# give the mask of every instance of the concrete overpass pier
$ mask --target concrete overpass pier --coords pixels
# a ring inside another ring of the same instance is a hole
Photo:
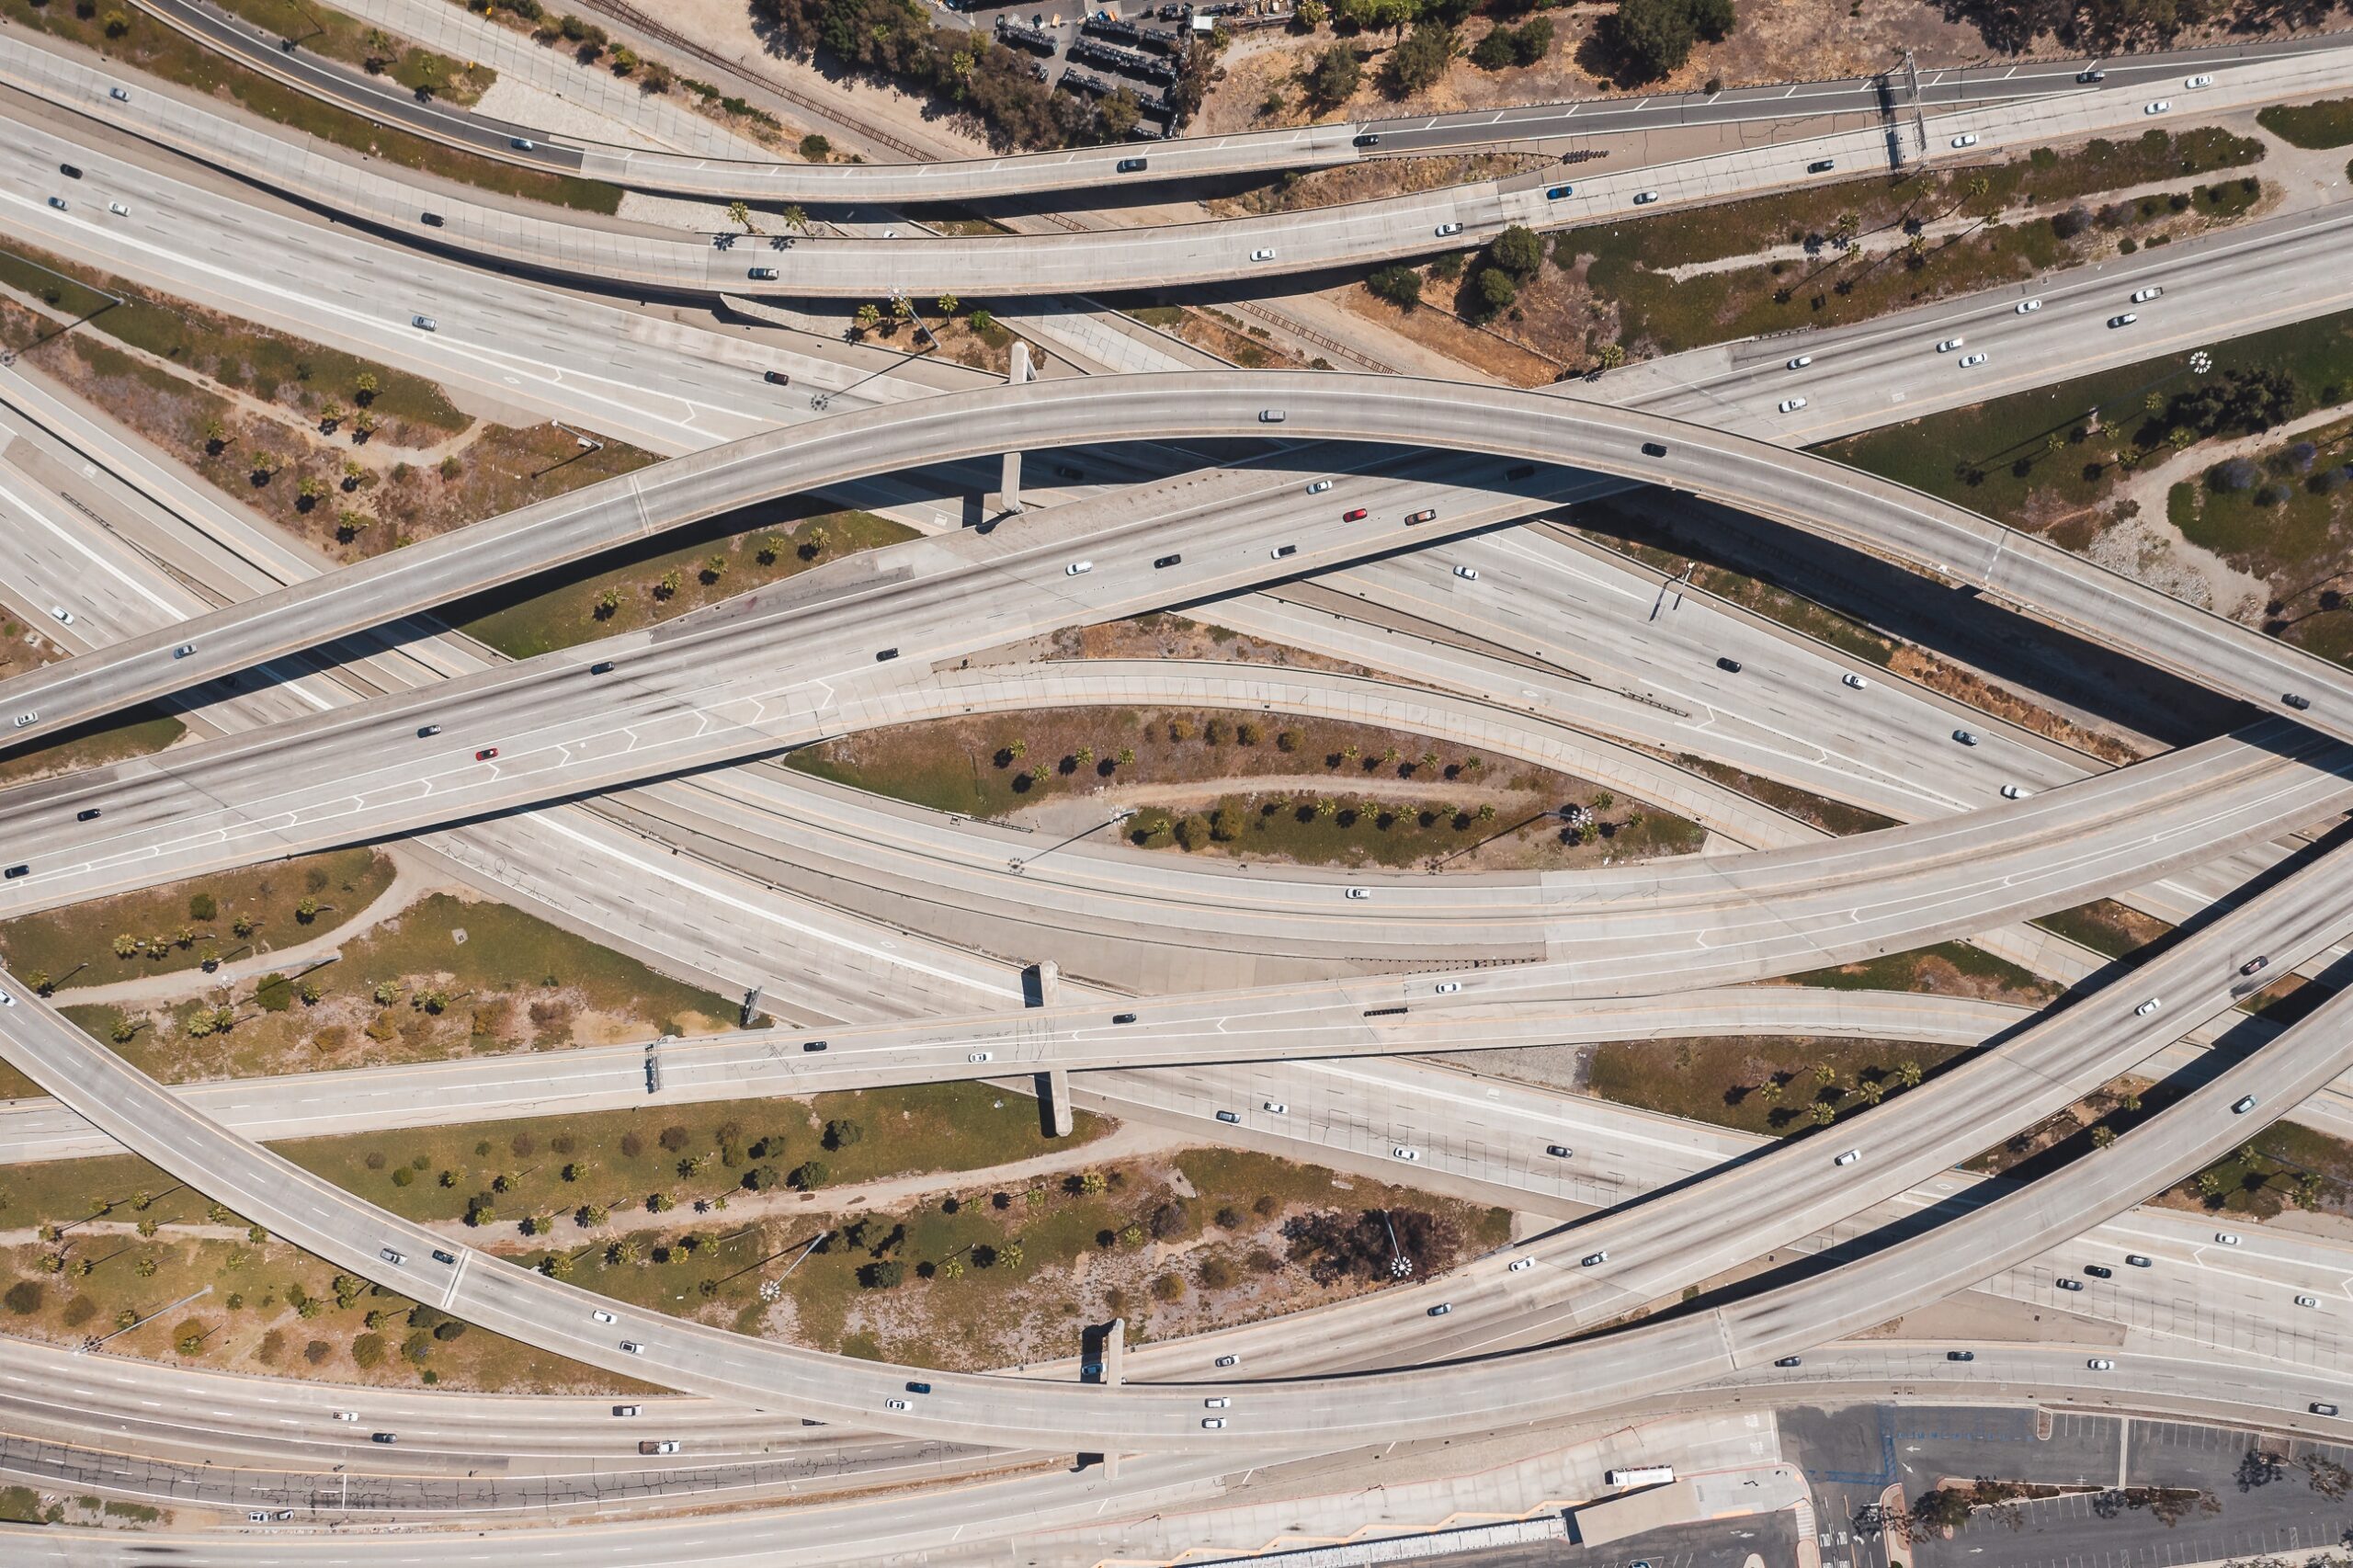
[[[1020,475],[1022,454],[1017,450],[1004,453],[1000,492],[1001,503],[996,515],[1017,515],[1025,510],[1020,496]],[[1012,344],[1008,385],[1022,385],[1033,379],[1029,344],[1017,336]]]
[[[1037,1075],[1036,1092],[1041,1106],[1045,1131],[1051,1137],[1069,1137],[1074,1127],[1067,1069],[1057,1067]],[[1054,960],[1045,960],[1034,967],[1035,986],[1027,988],[1035,1006],[1051,1006],[1059,1000],[1059,969]]]

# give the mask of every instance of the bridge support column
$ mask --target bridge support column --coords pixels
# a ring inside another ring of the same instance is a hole
[[[1018,514],[1024,509],[1020,495],[1021,452],[1009,451],[1004,454],[1000,491],[1002,514]],[[1012,346],[1008,385],[1021,385],[1033,379],[1029,346],[1025,340],[1017,337]]]
[[[1123,1382],[1123,1366],[1125,1323],[1122,1317],[1113,1320],[1107,1329],[1103,1345],[1103,1381],[1106,1387],[1118,1387]],[[1119,1474],[1120,1456],[1116,1450],[1107,1448],[1102,1455],[1106,1479],[1116,1480]]]
[[[1068,1137],[1074,1131],[1074,1112],[1070,1097],[1068,1070],[1056,1067],[1038,1075],[1037,1089],[1043,1111],[1044,1131],[1051,1137]],[[1050,959],[1036,965],[1035,1005],[1041,1007],[1054,1005],[1059,999],[1059,966]]]

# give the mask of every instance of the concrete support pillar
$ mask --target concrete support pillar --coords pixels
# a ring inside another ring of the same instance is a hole
[[[1009,451],[1004,454],[1000,490],[1002,513],[1017,514],[1024,510],[1020,496],[1021,452]],[[1012,346],[1008,384],[1018,386],[1033,379],[1028,341],[1017,337]]]
[[[1123,1382],[1124,1320],[1123,1316],[1112,1321],[1106,1332],[1103,1349],[1103,1380],[1106,1386],[1119,1386]]]
[[[1051,1006],[1059,1003],[1059,969],[1056,960],[1045,960],[1037,964],[1039,1006]]]
[[[1051,1137],[1069,1137],[1074,1130],[1074,1113],[1069,1096],[1068,1071],[1058,1067],[1050,1070],[1046,1075]]]

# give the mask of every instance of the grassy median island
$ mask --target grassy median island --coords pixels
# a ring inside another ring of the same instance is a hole
[[[2190,542],[2218,553],[2234,566],[2267,580],[2276,596],[2265,608],[2264,630],[2321,656],[2353,665],[2353,611],[2347,603],[2353,587],[2353,416],[2304,430],[2301,435],[2211,465],[2193,479],[2173,483],[2167,496],[2167,519]]]
[[[2211,363],[2200,375],[2186,350],[1834,442],[1819,449],[1829,456],[2077,549],[2099,528],[2096,509],[2133,471],[2201,442],[2244,436],[2345,400],[2353,391],[2353,311],[2215,343],[2202,351]]]
[[[368,1198],[438,1222],[483,1195],[483,1222],[452,1236],[621,1300],[726,1328],[848,1354],[969,1369],[1075,1354],[1080,1324],[1126,1314],[1135,1339],[1161,1338],[1295,1310],[1387,1284],[1390,1230],[1426,1277],[1507,1241],[1509,1213],[1265,1155],[1207,1148],[1090,1164],[1083,1148],[1039,1137],[1034,1101],[960,1084],[779,1101],[299,1142],[288,1153]],[[535,1391],[626,1390],[632,1385],[450,1321],[275,1241],[132,1156],[18,1166],[0,1174],[0,1213],[27,1238],[0,1244],[0,1330],[70,1343],[210,1285],[212,1294],[113,1343],[114,1350],[152,1358],[336,1381]],[[1024,1153],[1067,1153],[1051,1174],[995,1176],[983,1166],[957,1193],[852,1205],[846,1181]],[[550,1234],[525,1238],[508,1216],[544,1167],[572,1205],[547,1204]],[[745,1180],[767,1167],[766,1139],[785,1142],[774,1158],[828,1165],[813,1194]],[[675,1166],[689,1159],[720,1175],[700,1213]],[[463,1167],[437,1165],[425,1142],[450,1145]],[[649,1209],[652,1190],[666,1190],[676,1206]],[[440,1169],[464,1169],[464,1180],[443,1187]],[[1082,1115],[1080,1138],[1107,1125]]]
[[[1976,1051],[1976,1047],[1799,1037],[1757,1037],[1608,1043],[1593,1047],[1586,1060],[1586,1091],[1602,1099],[1765,1136],[1792,1135],[1832,1123],[1837,1117],[1902,1093]]]
[[[1500,246],[1444,256],[1422,267],[1381,267],[1345,295],[1347,304],[1435,348],[1514,381],[1530,381],[1530,367],[1513,366],[1497,349],[1513,349],[1574,370],[1603,369],[1629,356],[1662,355],[1734,338],[1867,320],[1892,311],[2185,237],[2245,217],[2263,199],[2262,183],[2252,176],[2200,179],[2260,161],[2264,144],[2213,127],[2176,133],[2154,129],[2127,140],[2094,139],[2069,149],[2040,148],[2019,160],[1915,172],[1896,180],[1859,179],[1574,228],[1516,255]],[[1487,278],[1498,270],[1509,276],[1499,299]]]
[[[394,868],[390,858],[374,849],[360,847],[302,857],[99,899],[0,923],[0,958],[29,984],[41,975],[64,991],[194,969],[212,959],[234,960],[330,934],[371,904],[393,882]]]
[[[169,1184],[129,1194],[99,1221],[62,1223],[55,1238],[1,1245],[0,1331],[66,1346],[114,1331],[210,1286],[211,1292],[108,1342],[108,1353],[213,1369],[264,1373],[343,1384],[415,1384],[421,1381],[490,1392],[658,1392],[445,1317],[435,1309],[380,1290],[282,1241],[248,1233],[243,1221]],[[142,1236],[138,1227],[160,1220],[171,1227]]]
[[[584,450],[574,432],[551,423],[518,428],[478,420],[456,407],[436,382],[335,349],[222,316],[43,252],[0,256],[0,338],[90,402],[186,462],[212,485],[341,562],[357,561],[645,465],[654,455],[614,439]]]
[[[573,1281],[648,1308],[838,1353],[962,1370],[1077,1355],[1082,1325],[1125,1315],[1131,1342],[1165,1338],[1297,1310],[1387,1284],[1390,1247],[1379,1216],[1385,1210],[1421,1278],[1507,1240],[1508,1213],[1266,1157],[1189,1151],[1170,1156],[1117,1161],[999,1186],[981,1171],[970,1191],[917,1203],[833,1211],[820,1199],[786,1215],[743,1225],[722,1214],[686,1220],[668,1239],[596,1241],[531,1256]]]
[[[635,960],[579,937],[511,906],[435,892],[340,942],[338,961],[292,964],[223,986],[207,987],[199,975],[171,994],[110,1003],[75,1003],[70,991],[59,994],[69,1018],[142,1070],[165,1082],[320,1070],[647,1039],[660,1033],[706,1032],[735,1026],[736,1004],[661,974]]]
[[[513,594],[461,603],[451,611],[463,631],[513,658],[526,658],[658,623],[843,557],[915,537],[914,529],[870,513],[852,510],[745,523],[735,516],[662,533],[564,571],[562,585],[519,597]]]
[[[101,12],[96,5],[0,0],[0,15],[34,31],[72,41],[134,69],[233,103],[256,116],[366,155],[492,191],[608,215],[618,211],[621,194],[618,187],[506,165],[375,123],[238,63],[136,6],[109,6]]]
[[[2301,105],[2270,105],[2258,110],[2256,120],[2265,129],[2301,149],[2318,150],[2353,144],[2353,98],[2334,98]]]
[[[1112,809],[1134,809],[1122,831],[1131,844],[1317,865],[1440,865],[1460,870],[1560,866],[1697,851],[1705,830],[1673,812],[1618,799],[1589,781],[1404,732],[1321,719],[1214,710],[1075,708],[926,722],[862,733],[794,753],[791,767],[847,785],[948,812],[1033,826],[1057,835],[1101,824]],[[1552,814],[1573,803],[1582,813],[1574,824]]]
[[[1925,992],[2038,1006],[2057,999],[2063,988],[1986,951],[1961,942],[1948,942],[1927,948],[1791,975],[1783,983],[1852,991]]]
[[[658,1215],[706,1204],[740,1219],[798,1201],[801,1190],[1002,1165],[1083,1147],[1112,1130],[1108,1119],[1078,1111],[1069,1139],[1046,1137],[1035,1100],[975,1081],[711,1104],[624,1109],[294,1141],[280,1146],[287,1157],[373,1203],[424,1222],[463,1222],[487,1239],[646,1228]]]

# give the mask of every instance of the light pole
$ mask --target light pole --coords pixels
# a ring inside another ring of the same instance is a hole
[[[1027,864],[1109,826],[1113,826],[1131,819],[1137,812],[1136,808],[1124,808],[1113,813],[1105,821],[1088,827],[1026,858],[1015,858],[1007,862],[1009,870],[1017,874],[1023,871]]]

